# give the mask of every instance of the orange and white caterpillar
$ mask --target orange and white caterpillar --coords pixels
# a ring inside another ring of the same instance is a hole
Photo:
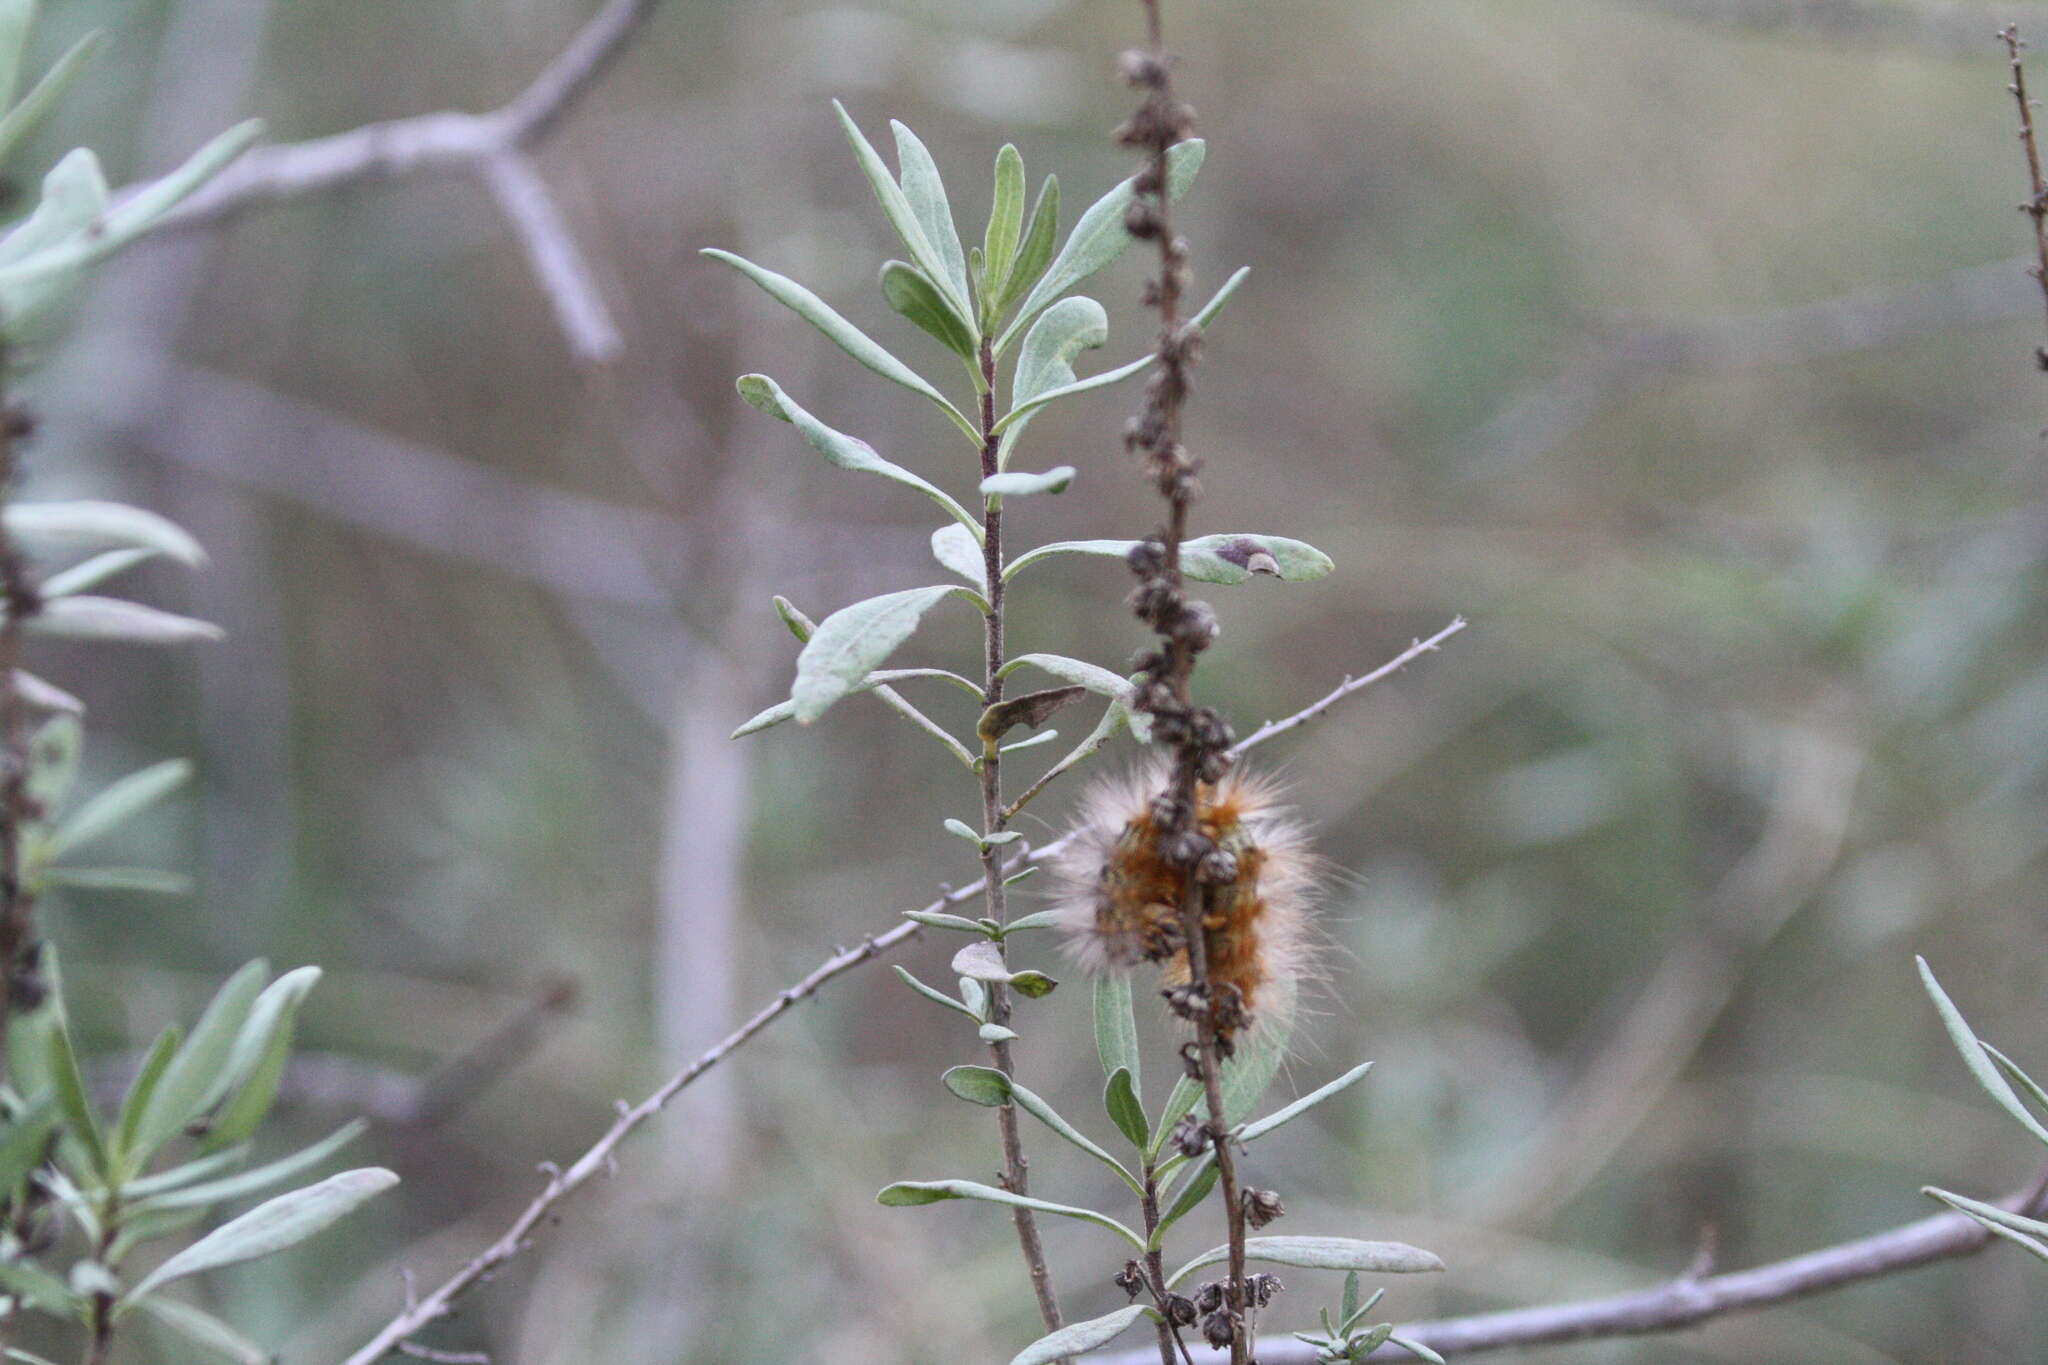
[[[1235,860],[1234,878],[1212,887],[1205,925],[1210,979],[1235,990],[1242,1019],[1256,1025],[1261,1004],[1284,994],[1273,989],[1278,981],[1299,981],[1307,964],[1308,920],[1318,870],[1304,827],[1282,807],[1275,781],[1234,770],[1217,783],[1197,788],[1196,821],[1200,832]],[[1055,863],[1056,892],[1062,923],[1076,957],[1093,970],[1126,970],[1144,962],[1162,962],[1167,986],[1180,985],[1189,977],[1180,916],[1190,871],[1164,858],[1151,805],[1168,781],[1163,767],[1154,765],[1120,779],[1099,782],[1085,795],[1078,823]],[[1218,1033],[1227,1040],[1239,1024],[1219,1018]]]

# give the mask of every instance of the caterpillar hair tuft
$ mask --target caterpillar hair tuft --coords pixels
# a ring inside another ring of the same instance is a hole
[[[1210,981],[1236,993],[1236,1019],[1218,1021],[1219,1036],[1227,1039],[1238,1028],[1259,1023],[1261,1005],[1281,998],[1275,983],[1300,981],[1306,968],[1310,906],[1319,878],[1305,827],[1285,809],[1279,783],[1235,769],[1217,783],[1198,786],[1196,808],[1197,827],[1235,865],[1231,877],[1212,884],[1205,924]],[[1168,988],[1187,981],[1188,965],[1180,911],[1193,871],[1165,857],[1152,807],[1168,781],[1163,767],[1157,765],[1095,784],[1084,797],[1078,823],[1055,865],[1055,892],[1063,926],[1075,956],[1092,970],[1125,971],[1144,963],[1161,963]]]

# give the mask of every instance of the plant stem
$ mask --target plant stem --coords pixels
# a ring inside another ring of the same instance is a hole
[[[985,617],[984,704],[992,707],[1002,700],[1005,654],[1001,499],[995,495],[983,498],[984,565],[989,609]],[[1012,1211],[1018,1239],[1046,1331],[1057,1331],[1064,1323],[1034,1215],[1031,1209],[1018,1207]],[[995,434],[995,357],[991,341],[985,337],[980,344],[981,386],[979,417],[982,436],[981,473],[984,479],[997,472],[999,439]],[[1002,1187],[1017,1195],[1029,1195],[1028,1164],[1023,1149],[1015,1106],[1007,1102],[997,1108],[996,1117],[1004,1161]],[[984,740],[981,780],[985,837],[1001,833],[1008,820],[1002,797],[999,740]],[[987,916],[1000,924],[1007,922],[1002,845],[985,843],[980,852]],[[989,1022],[1006,1028],[1011,1015],[1008,986],[993,982],[988,984]],[[994,1067],[1008,1077],[1015,1074],[1009,1042],[997,1041],[989,1044]],[[997,941],[997,951],[1007,961],[1007,944]]]
[[[28,791],[29,756],[22,700],[17,682],[25,623],[40,607],[25,557],[4,524],[0,522],[0,1075],[5,1073],[6,1040],[10,1018],[41,1003],[32,967],[35,936],[33,891],[25,883],[22,855],[23,831],[35,814]],[[11,498],[18,473],[17,446],[24,420],[0,395],[0,507]],[[0,349],[0,380],[4,380],[6,354]]]
[[[1144,1267],[1147,1283],[1161,1316],[1156,1323],[1161,1365],[1176,1365],[1174,1352],[1178,1347],[1184,1365],[1192,1365],[1192,1360],[1177,1327],[1173,1325],[1169,1309],[1169,1291],[1166,1284],[1162,1249],[1154,1246],[1144,1254]],[[1141,1204],[1148,1245],[1156,1238],[1161,1215],[1158,1196],[1157,1169],[1148,1158],[1143,1169],[1143,1192]]]
[[[2020,132],[2029,178],[2029,200],[2020,207],[2032,221],[2036,243],[2037,265],[2030,271],[2043,291],[2044,303],[2048,303],[2048,180],[2044,175],[2033,112],[2034,103],[2029,97],[2020,53],[2025,45],[2021,42],[2016,25],[2007,25],[1997,35],[2006,48],[2013,80],[2009,88],[2017,103]],[[2044,369],[2048,369],[2048,348],[2036,348],[2036,360]]]

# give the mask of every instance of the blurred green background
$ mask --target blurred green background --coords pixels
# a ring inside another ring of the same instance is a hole
[[[1205,352],[1190,440],[1208,464],[1201,527],[1295,534],[1337,558],[1326,581],[1215,590],[1225,632],[1202,686],[1248,732],[1464,614],[1472,626],[1442,652],[1271,750],[1339,873],[1323,913],[1331,966],[1283,1092],[1376,1058],[1369,1080],[1257,1151],[1252,1177],[1287,1197],[1289,1231],[1396,1237],[1438,1249],[1452,1273],[1394,1285],[1386,1309],[1409,1319],[1659,1284],[1710,1240],[1725,1267],[1774,1258],[1925,1215],[1924,1182],[1986,1197],[2022,1183],[2036,1154],[1972,1088],[1911,971],[1925,952],[1980,1031],[2022,1062],[2048,1063],[2041,883],[2048,853],[2048,490],[2040,296],[2021,272],[2023,174],[1988,9],[1692,0],[1270,0],[1171,7],[1171,41],[1211,155],[1182,216],[1205,294],[1239,263],[1253,272]],[[732,395],[732,375],[764,369],[824,418],[963,495],[974,479],[944,425],[695,251],[718,244],[798,277],[945,382],[950,364],[880,302],[872,271],[895,248],[829,112],[835,95],[874,133],[898,116],[923,133],[978,235],[993,151],[1007,139],[1079,209],[1128,170],[1106,134],[1132,104],[1113,59],[1138,34],[1138,6],[1069,0],[671,1],[538,158],[626,336],[626,357],[598,374],[574,364],[521,251],[480,185],[462,176],[360,185],[143,246],[106,273],[28,384],[43,422],[28,489],[137,500],[193,528],[215,555],[203,575],[161,574],[144,596],[225,624],[226,644],[178,654],[50,650],[35,666],[90,703],[90,767],[102,778],[165,755],[199,760],[196,796],[135,833],[133,854],[199,873],[190,903],[80,894],[50,909],[81,1019],[112,1067],[247,956],[324,964],[284,1125],[311,1135],[364,1107],[385,1119],[366,1148],[407,1182],[340,1231],[265,1266],[214,1276],[215,1306],[296,1361],[331,1360],[498,1231],[541,1178],[667,1071],[813,964],[974,874],[940,819],[974,812],[971,781],[872,703],[731,745],[729,729],[785,692],[795,649],[767,605],[778,591],[812,614],[930,578],[925,504],[879,482],[843,479]],[[510,1363],[1005,1360],[1036,1323],[1005,1218],[984,1207],[881,1210],[871,1194],[890,1179],[992,1175],[991,1126],[936,1079],[978,1051],[968,1033],[873,966],[840,980],[683,1098],[532,1251],[431,1339]],[[113,44],[23,168],[84,142],[132,179],[248,114],[283,141],[513,95],[587,14],[558,0],[77,1],[49,7],[40,50],[105,25]],[[2048,1314],[2038,1267],[2011,1249],[1685,1335],[1495,1357],[1583,1362],[2011,1362],[2035,1357]],[[1080,466],[1076,493],[1016,504],[1023,540],[1142,534],[1156,514],[1117,437],[1137,395],[1120,388],[1045,413],[1023,462]],[[1013,598],[1012,643],[1121,665],[1139,639],[1113,562],[1049,564]],[[451,1115],[420,1114],[434,1077],[566,976],[581,992],[501,1081]],[[1084,989],[1028,1010],[1020,1066],[1070,1116],[1098,1112]],[[1071,1312],[1107,1311],[1121,1255],[1093,1228],[1046,1229]],[[1113,317],[1099,369],[1145,346],[1137,252],[1091,285]],[[1036,1192],[1074,1201],[1112,1196],[1099,1168],[1038,1142]],[[922,660],[967,663],[979,639],[944,613],[918,639]],[[1299,1327],[1336,1288],[1295,1271],[1282,1305]],[[935,980],[956,944],[928,936],[897,959]],[[1034,807],[1034,838],[1062,822],[1073,784]]]

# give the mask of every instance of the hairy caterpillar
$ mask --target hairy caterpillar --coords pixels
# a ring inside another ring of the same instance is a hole
[[[1197,788],[1196,817],[1201,832],[1235,859],[1235,878],[1212,888],[1204,925],[1211,981],[1235,992],[1238,1018],[1218,1019],[1218,1034],[1227,1039],[1240,1027],[1257,1023],[1261,1005],[1277,999],[1276,982],[1299,980],[1304,968],[1308,918],[1317,865],[1303,826],[1282,807],[1280,788],[1272,779],[1233,771],[1217,783]],[[1168,987],[1186,982],[1189,970],[1182,934],[1181,910],[1190,872],[1163,857],[1151,805],[1166,783],[1165,769],[1156,766],[1094,785],[1055,867],[1057,906],[1073,952],[1085,965],[1098,970],[1127,970],[1142,962],[1161,962]]]

